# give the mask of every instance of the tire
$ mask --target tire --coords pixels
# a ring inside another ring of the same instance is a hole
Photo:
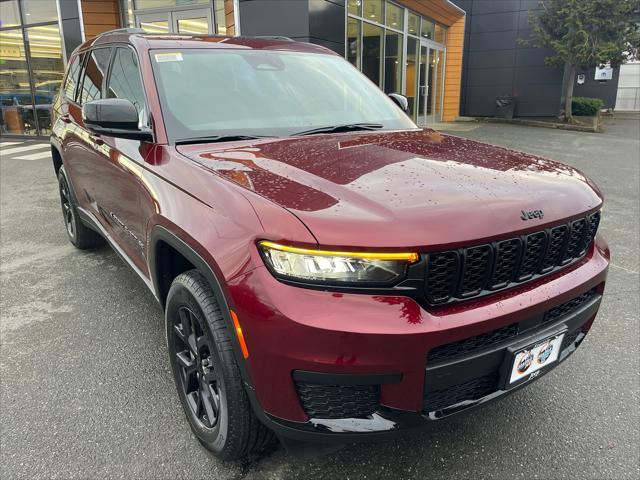
[[[229,332],[220,307],[205,277],[195,269],[175,277],[168,293],[165,312],[168,348],[172,370],[179,398],[192,431],[201,443],[217,457],[224,460],[242,459],[264,451],[273,441],[275,437],[255,416],[244,388],[239,368],[234,354]]]
[[[83,224],[77,212],[77,205],[69,187],[64,167],[61,167],[58,174],[59,190],[62,210],[65,227],[69,240],[77,249],[84,250],[94,248],[102,243],[102,239],[98,233]]]

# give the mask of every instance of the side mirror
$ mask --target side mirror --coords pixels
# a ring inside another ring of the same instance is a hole
[[[116,137],[143,140],[148,140],[152,139],[152,134],[150,130],[141,130],[138,126],[138,113],[133,103],[126,99],[111,98],[111,99],[96,100],[85,103],[82,108],[82,117],[86,128],[95,133]]]
[[[409,104],[408,100],[405,96],[395,93],[391,93],[387,95],[406,113],[407,111],[408,113],[409,108]]]

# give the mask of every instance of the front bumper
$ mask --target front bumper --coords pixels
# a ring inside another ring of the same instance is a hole
[[[306,441],[341,442],[373,440],[416,429],[499,398],[521,387],[504,390],[500,375],[508,348],[567,328],[558,364],[573,353],[590,328],[600,304],[607,272],[609,252],[604,241],[599,236],[585,258],[574,266],[551,277],[490,297],[427,311],[411,299],[404,297],[333,293],[301,289],[280,283],[264,268],[258,268],[232,281],[228,286],[245,335],[250,354],[247,365],[250,376],[248,391],[260,419],[283,437]],[[548,372],[542,369],[536,379]]]

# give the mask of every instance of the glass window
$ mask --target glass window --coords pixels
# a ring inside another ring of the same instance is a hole
[[[446,28],[440,25],[436,24],[435,27],[434,36],[434,40],[437,42],[444,44],[446,43]]]
[[[409,12],[408,17],[408,33],[412,35],[419,35],[420,27],[420,17],[417,15],[413,13]]]
[[[217,35],[227,35],[226,11],[225,8],[225,0],[214,0],[216,30]]]
[[[364,0],[362,17],[366,19],[375,22],[382,24],[384,23],[384,0]]]
[[[63,93],[66,98],[73,101],[75,100],[75,94],[81,68],[81,62],[83,57],[80,55],[74,55],[70,61],[68,69],[68,74],[63,89]]]
[[[0,28],[4,28],[21,25],[21,21],[18,6],[18,0],[0,0]]]
[[[51,131],[51,109],[55,95],[59,92],[64,73],[64,64],[61,39],[58,24],[25,29],[25,39],[27,40],[31,71],[35,97],[35,106],[41,135],[48,135]]]
[[[405,96],[407,97],[409,105],[409,111],[412,117],[415,118],[415,112],[416,100],[415,102],[418,77],[418,40],[414,38],[408,37],[407,42],[407,56],[405,80]]]
[[[172,140],[213,135],[229,135],[233,134],[278,136],[289,135],[310,129],[335,125],[365,122],[382,124],[385,129],[416,128],[410,119],[395,107],[392,101],[377,88],[364,80],[363,76],[344,59],[333,55],[312,55],[296,52],[231,49],[182,49],[178,58],[175,50],[166,50],[174,54],[174,61],[169,61],[157,51],[151,51],[152,62],[168,133]]]
[[[144,89],[141,79],[137,56],[133,50],[129,48],[117,48],[114,57],[107,85],[106,92],[107,98],[118,98],[130,100],[137,109],[141,126],[147,124],[147,110]]]
[[[111,50],[110,48],[100,48],[92,51],[84,70],[82,86],[79,103],[83,104],[90,101],[102,98],[102,85],[104,77],[106,73],[109,62]]]
[[[421,27],[421,36],[428,39],[433,39],[435,26],[434,22],[431,21],[426,19],[427,18],[422,18]]]
[[[404,9],[394,4],[387,2],[386,7],[386,26],[399,30],[404,30]]]
[[[362,0],[348,0],[348,13],[358,16],[362,16]]]
[[[140,22],[140,27],[144,30],[149,33],[169,33],[170,31],[169,24],[168,20],[164,21],[145,21],[141,19]]]
[[[5,134],[23,134],[36,135],[37,131],[35,121],[31,87],[26,60],[26,53],[21,29],[0,31],[0,63],[2,67],[0,71],[0,131]]]
[[[184,34],[199,35],[205,35],[209,34],[209,20],[205,17],[200,18],[178,19],[177,23],[178,29],[178,33]]]
[[[25,16],[25,23],[30,24],[48,22],[56,22],[58,19],[56,1],[26,0],[22,0],[23,12]]]
[[[385,77],[384,86],[385,93],[401,93],[402,70],[403,56],[403,35],[387,30],[385,37],[385,60],[384,73]]]
[[[362,72],[376,84],[382,87],[382,59],[384,32],[383,28],[363,22],[362,54]]]
[[[347,58],[356,68],[361,69],[361,64],[360,39],[361,21],[353,18],[348,18],[347,25]]]
[[[176,6],[183,6],[193,4],[209,3],[209,0],[135,0],[135,9],[141,9],[160,8]]]

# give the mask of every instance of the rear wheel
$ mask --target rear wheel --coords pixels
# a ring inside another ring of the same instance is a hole
[[[179,397],[192,431],[203,445],[218,457],[227,460],[241,458],[262,451],[275,437],[253,414],[233,351],[230,337],[222,312],[205,278],[196,269],[177,276],[169,289],[166,306],[166,321],[169,355]]]
[[[102,243],[102,239],[96,232],[85,226],[79,218],[74,198],[70,190],[64,167],[61,167],[58,175],[59,189],[63,218],[68,237],[70,241],[76,248],[84,250],[93,248]]]

